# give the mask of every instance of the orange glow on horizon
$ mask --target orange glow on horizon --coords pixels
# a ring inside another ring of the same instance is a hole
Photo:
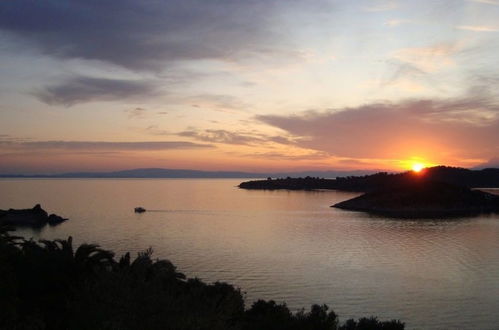
[[[429,158],[417,157],[410,157],[403,160],[402,159],[399,163],[399,169],[403,169],[405,171],[409,170],[415,173],[419,173],[424,172],[425,169],[431,167],[436,166],[440,161],[436,164],[433,162],[426,160]],[[455,162],[448,162],[453,164]]]
[[[414,163],[412,166],[412,170],[415,172],[419,172],[425,168],[425,165],[421,163]]]

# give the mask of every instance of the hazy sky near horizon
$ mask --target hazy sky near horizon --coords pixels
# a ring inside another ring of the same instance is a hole
[[[91,0],[0,1],[0,173],[105,170],[150,167],[260,171],[316,169],[403,169],[413,161],[468,167],[499,164],[499,0],[428,0],[424,1],[380,0],[181,0],[129,0],[113,1]]]

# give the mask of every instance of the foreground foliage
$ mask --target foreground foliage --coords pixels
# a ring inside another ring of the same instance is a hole
[[[349,320],[339,326],[337,315],[326,306],[313,305],[309,311],[291,312],[285,304],[259,300],[245,311],[242,293],[229,284],[223,283],[206,284],[198,279],[188,279],[167,260],[152,260],[150,249],[132,259],[128,253],[116,261],[113,253],[92,244],[83,244],[74,249],[71,236],[66,240],[42,240],[38,242],[9,235],[5,229],[0,228],[0,329],[25,330],[38,329],[43,330],[75,329],[112,330],[117,329],[220,330],[224,329],[245,330],[403,330],[404,324],[396,320],[382,322],[374,318],[363,318],[357,321]]]

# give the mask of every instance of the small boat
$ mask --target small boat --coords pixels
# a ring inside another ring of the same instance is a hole
[[[134,210],[135,213],[141,213],[146,212],[146,209],[142,207],[135,207]]]

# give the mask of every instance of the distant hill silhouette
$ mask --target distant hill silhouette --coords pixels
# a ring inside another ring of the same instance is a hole
[[[307,176],[315,176],[333,178],[340,176],[355,175],[361,175],[373,173],[375,171],[311,171],[291,172],[269,173],[242,172],[238,171],[206,171],[183,169],[146,168],[145,168],[106,172],[78,172],[54,174],[0,174],[0,178],[253,178],[276,177],[283,177],[292,176],[296,177]]]
[[[388,187],[412,182],[413,181],[427,181],[440,182],[472,188],[499,188],[499,168],[491,168],[479,170],[472,170],[461,168],[442,166],[427,168],[418,173],[410,171],[394,174],[390,174],[386,172],[381,172],[369,175],[359,176],[349,176],[339,177],[335,179],[325,179],[316,177],[294,178],[289,177],[280,179],[272,179],[242,182],[239,187],[245,189],[264,189],[273,190],[278,189],[299,190],[328,189],[361,192],[367,192],[374,191]]]

